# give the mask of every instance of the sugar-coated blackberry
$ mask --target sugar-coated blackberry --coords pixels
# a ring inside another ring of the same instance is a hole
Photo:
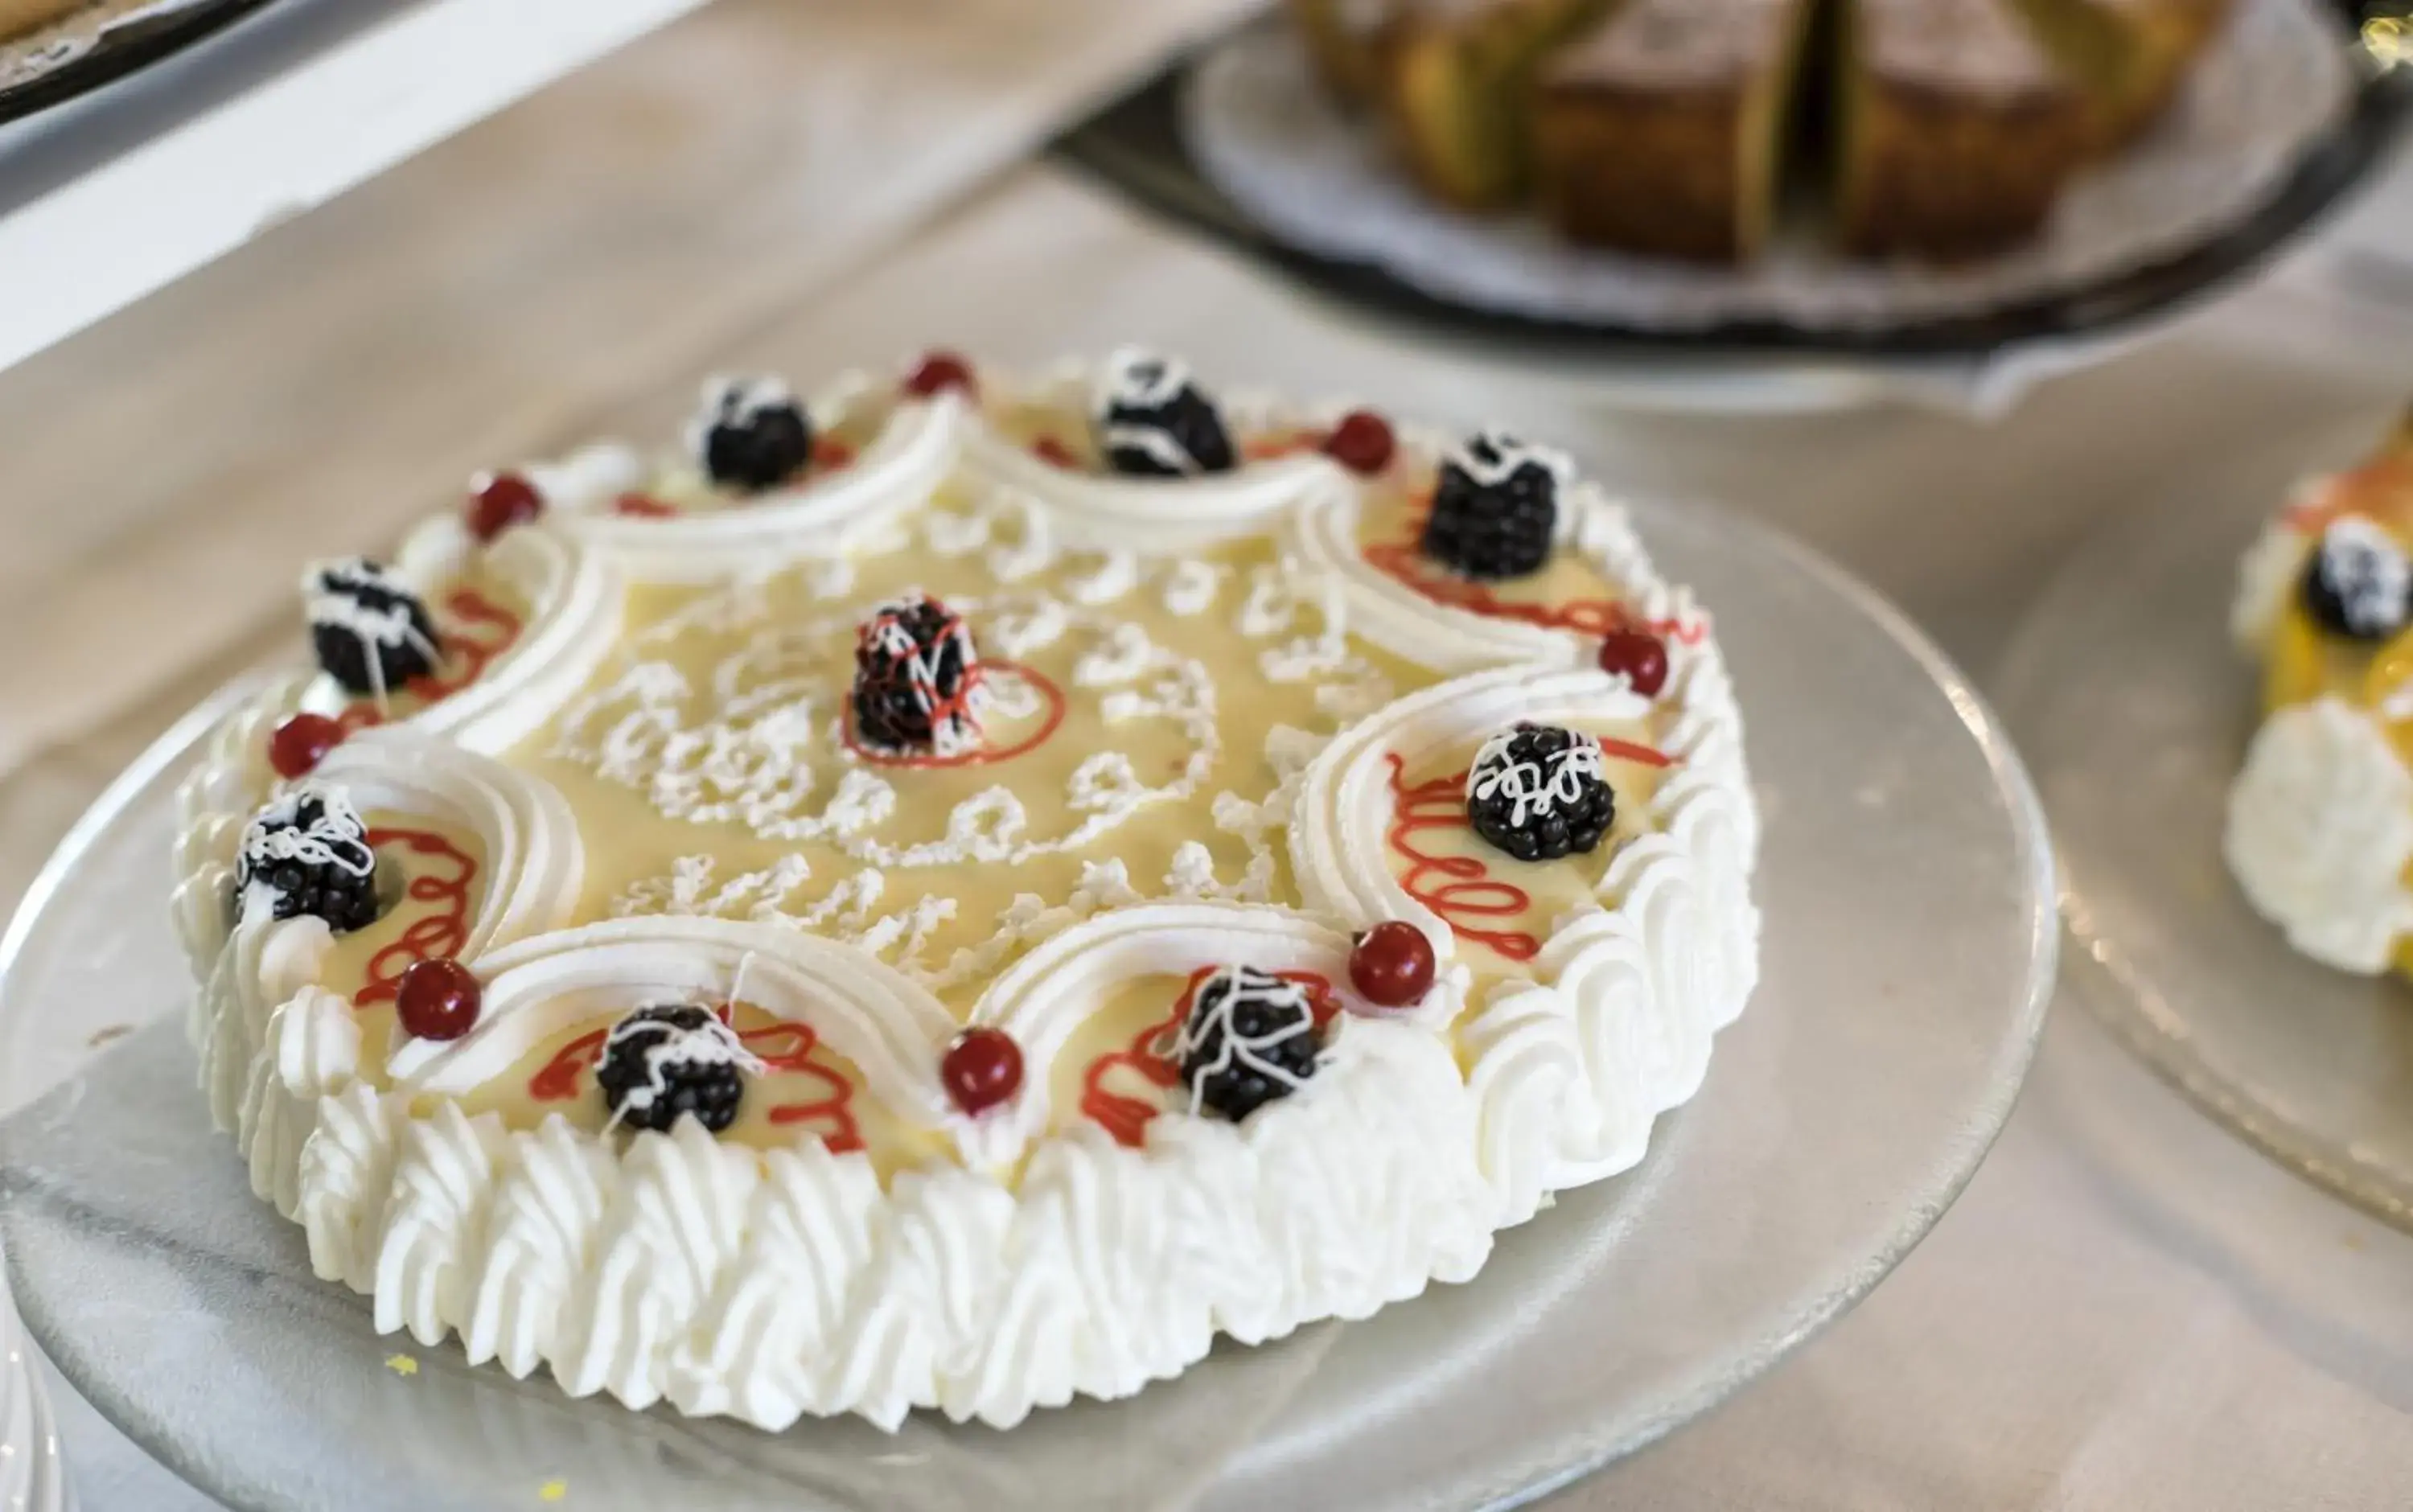
[[[1556,727],[1523,723],[1494,735],[1480,750],[1468,776],[1467,810],[1471,826],[1489,844],[1521,861],[1540,861],[1588,852],[1598,846],[1615,820],[1615,796],[1604,774],[1603,753],[1597,739]]]
[[[314,649],[318,664],[352,695],[366,697],[400,692],[412,679],[434,673],[442,656],[437,630],[422,601],[377,563],[356,557],[314,565],[305,574],[302,590]]]
[[[668,1133],[682,1116],[693,1115],[708,1132],[718,1134],[734,1122],[744,1098],[746,1075],[763,1069],[733,1030],[707,1008],[692,1005],[656,1005],[639,1008],[617,1022],[607,1036],[595,1076],[608,1110],[618,1124]]]
[[[2300,588],[2306,614],[2326,631],[2350,639],[2372,642],[2387,640],[2413,619],[2413,566],[2402,546],[2375,522],[2349,515],[2332,522],[2324,531],[2306,566]]]
[[[238,912],[247,912],[264,907],[275,920],[307,915],[320,918],[338,933],[366,927],[379,916],[375,853],[367,843],[365,826],[340,788],[303,782],[257,814],[246,828],[240,847],[234,888]]]
[[[1198,984],[1178,1037],[1177,1051],[1182,1078],[1192,1090],[1194,1106],[1209,1108],[1236,1122],[1266,1103],[1290,1094],[1315,1075],[1321,1044],[1310,994],[1303,986],[1244,965],[1221,967]]]
[[[1547,563],[1556,528],[1558,489],[1568,469],[1564,457],[1555,452],[1528,445],[1497,429],[1484,431],[1446,455],[1440,466],[1432,505],[1419,544],[1424,555],[1469,577],[1503,580],[1531,574]]]
[[[812,458],[813,430],[808,415],[783,380],[772,376],[739,379],[718,378],[706,382],[700,409],[688,426],[688,443],[698,464],[713,482],[742,492],[754,493],[775,488],[806,469]]]
[[[978,733],[970,700],[979,658],[967,624],[942,602],[914,591],[878,605],[858,630],[856,673],[851,695],[857,740],[876,749],[898,751],[948,751]]]
[[[1138,476],[1177,477],[1229,471],[1237,464],[1235,448],[1217,407],[1178,362],[1129,349],[1111,359],[1099,389],[1095,409],[1098,447],[1114,472]]]

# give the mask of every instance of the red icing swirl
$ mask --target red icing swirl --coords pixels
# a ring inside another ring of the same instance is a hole
[[[402,690],[431,704],[477,681],[495,659],[515,643],[525,628],[520,617],[473,588],[455,588],[444,600],[446,618],[437,636],[446,669],[409,680]],[[343,710],[337,721],[347,734],[385,723],[389,716],[373,701],[360,701]]]
[[[1147,1127],[1163,1109],[1162,1101],[1114,1090],[1105,1084],[1106,1077],[1118,1072],[1134,1075],[1158,1090],[1168,1090],[1181,1084],[1180,1067],[1171,1055],[1181,1026],[1188,1019],[1198,986],[1221,967],[1208,966],[1194,971],[1165,1017],[1144,1028],[1124,1048],[1095,1057],[1084,1072],[1080,1111],[1128,1149],[1143,1146]],[[1340,1008],[1327,978],[1307,971],[1281,971],[1273,974],[1307,988],[1319,1031]]]
[[[979,662],[967,670],[957,693],[957,702],[969,701],[975,687],[999,674],[1009,673],[1039,692],[1046,709],[1036,730],[1017,743],[1000,747],[982,746],[951,755],[884,750],[863,745],[857,737],[852,697],[845,699],[841,719],[841,740],[846,749],[865,763],[875,765],[918,769],[947,768],[999,763],[1028,753],[1044,744],[1059,727],[1066,713],[1066,698],[1059,687],[1034,669],[1008,662]],[[960,713],[953,705],[940,714]]]
[[[1692,646],[1705,640],[1709,628],[1706,620],[1650,619],[1636,614],[1621,601],[1611,599],[1587,599],[1554,604],[1512,601],[1500,597],[1488,584],[1454,574],[1425,557],[1419,546],[1429,508],[1429,497],[1410,514],[1406,540],[1368,544],[1361,553],[1369,565],[1434,603],[1475,614],[1596,637],[1622,630],[1639,630]]]
[[[1396,814],[1385,837],[1390,848],[1412,864],[1399,882],[1407,894],[1446,922],[1458,938],[1482,943],[1506,958],[1524,962],[1537,955],[1542,942],[1527,931],[1482,928],[1478,921],[1519,918],[1532,908],[1532,897],[1518,886],[1490,877],[1488,864],[1479,857],[1433,853],[1417,848],[1414,837],[1427,831],[1470,829],[1465,808],[1466,770],[1408,788],[1404,780],[1404,763],[1397,754],[1386,754]],[[1429,880],[1436,876],[1449,880],[1438,882]]]
[[[480,869],[475,860],[441,834],[407,828],[371,828],[364,838],[372,849],[392,845],[405,848],[414,855],[437,858],[448,865],[445,873],[414,870],[403,894],[407,900],[438,905],[437,910],[412,920],[398,938],[375,953],[368,961],[366,984],[353,996],[355,1006],[395,1001],[403,973],[422,960],[457,956],[469,938],[470,892]]]
[[[765,1117],[774,1125],[809,1124],[832,1153],[857,1152],[866,1148],[852,1106],[855,1086],[837,1067],[816,1058],[822,1047],[818,1033],[805,1023],[781,1022],[736,1034],[770,1072],[800,1075],[819,1085],[821,1094],[802,1102],[783,1102],[773,1105]],[[527,1083],[529,1095],[538,1102],[567,1102],[578,1097],[582,1082],[600,1060],[610,1029],[595,1030],[566,1044]],[[714,1010],[727,1023],[731,1009],[724,1003]]]
[[[1488,863],[1476,856],[1434,853],[1418,848],[1414,837],[1426,831],[1471,829],[1466,811],[1467,769],[1410,787],[1405,783],[1403,761],[1397,753],[1385,753],[1395,813],[1385,839],[1393,851],[1411,864],[1399,883],[1407,894],[1446,922],[1458,938],[1482,943],[1506,958],[1524,962],[1537,955],[1542,941],[1524,930],[1483,928],[1480,921],[1519,918],[1532,907],[1532,897],[1519,887],[1490,876]],[[1673,766],[1674,759],[1651,747],[1606,736],[1595,736],[1606,757],[1659,768]]]

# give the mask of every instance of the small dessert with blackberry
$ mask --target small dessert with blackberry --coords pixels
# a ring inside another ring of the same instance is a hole
[[[1206,975],[1195,987],[1189,1015],[1179,1028],[1175,1050],[1183,1082],[1191,1090],[1192,1109],[1207,1108],[1236,1123],[1263,1105],[1298,1090],[1315,1075],[1321,1045],[1310,993],[1303,985],[1243,965],[1226,965]]]
[[[2346,515],[2326,526],[2305,567],[2301,587],[2303,609],[2315,624],[2332,635],[2367,644],[2386,641],[2413,619],[2413,561],[2394,538],[2369,519]]]
[[[376,855],[367,842],[365,825],[341,788],[303,781],[253,817],[239,850],[234,884],[235,903],[241,915],[286,920],[307,915],[322,919],[337,933],[365,928],[379,917]]]
[[[1490,845],[1523,862],[1549,860],[1595,850],[1615,822],[1615,793],[1605,777],[1603,748],[1596,738],[1558,727],[1523,723],[1492,736],[1480,749],[1467,776],[1467,812],[1470,824]]]
[[[1229,471],[1236,466],[1237,455],[1229,432],[1213,400],[1192,380],[1186,366],[1171,359],[1130,348],[1116,354],[1105,366],[1094,401],[1094,425],[1098,448],[1110,470],[1126,475],[1174,478]]]
[[[980,734],[975,697],[981,681],[978,655],[967,622],[938,600],[910,591],[879,605],[858,629],[854,677],[851,697],[855,737],[864,745],[881,751],[953,755],[976,744]]]
[[[2408,912],[2405,879],[2413,864],[2413,423],[2408,423],[2359,466],[2309,481],[2293,492],[2244,558],[2232,615],[2231,631],[2261,669],[2261,719],[2228,796],[2224,845],[2225,859],[2246,898],[2301,953],[2332,968],[2369,976],[2391,971],[2413,979],[2413,912]]]
[[[697,466],[714,483],[739,494],[758,494],[778,487],[807,470],[814,455],[814,429],[806,409],[783,379],[769,375],[744,378],[716,378],[705,383],[700,408],[688,426],[688,446]]]
[[[423,602],[382,566],[365,558],[354,557],[313,565],[303,577],[304,606],[315,653],[321,668],[355,697],[385,699],[403,690],[412,680],[434,674],[442,659],[437,629]]]
[[[1478,434],[1443,459],[1420,547],[1425,556],[1457,572],[1475,579],[1509,579],[1538,572],[1547,562],[1558,527],[1558,492],[1572,471],[1564,454],[1522,442],[1495,427]]]
[[[763,1075],[765,1068],[725,1022],[704,1006],[671,1004],[642,1007],[616,1022],[606,1037],[595,1075],[614,1124],[667,1133],[684,1116],[693,1116],[708,1132],[722,1133],[736,1119],[744,1096],[747,1076]]]

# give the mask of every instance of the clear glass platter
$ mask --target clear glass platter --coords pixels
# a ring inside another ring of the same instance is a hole
[[[231,1144],[208,1133],[178,1024],[189,989],[165,919],[173,785],[197,731],[184,725],[102,800],[37,885],[0,957],[0,1108],[62,1085],[0,1126],[0,1232],[24,1321],[71,1381],[126,1432],[195,1484],[240,1507],[383,1508],[571,1506],[1444,1508],[1517,1505],[1654,1440],[1751,1381],[1869,1291],[1949,1207],[2008,1115],[2041,1027],[2058,942],[2042,817],[2004,733],[1968,685],[1892,611],[1822,561],[1715,510],[1644,507],[1636,515],[1666,568],[1712,605],[1740,688],[1768,823],[1758,894],[1767,913],[1764,984],[1740,1023],[1722,1035],[1702,1093],[1660,1123],[1643,1165],[1621,1179],[1571,1194],[1503,1242],[1474,1282],[1256,1350],[1223,1348],[1196,1371],[1125,1401],[1045,1412],[1009,1434],[917,1416],[894,1438],[850,1419],[771,1434],[585,1401],[373,1332],[363,1301],[309,1279],[301,1235],[252,1199]],[[91,1042],[116,1025],[148,1026],[104,1048]]]
[[[2155,1068],[2218,1119],[2293,1169],[2404,1228],[2413,1229],[2413,997],[2400,981],[2348,976],[2300,956],[2247,905],[2220,856],[2226,796],[2256,722],[2255,672],[2233,648],[2227,623],[2240,556],[2275,506],[2273,494],[2243,485],[2232,495],[2180,497],[2114,520],[2064,567],[2019,630],[1999,679],[2000,704],[2030,764],[2059,843],[2063,911],[2075,944],[2069,978],[2081,998]]]

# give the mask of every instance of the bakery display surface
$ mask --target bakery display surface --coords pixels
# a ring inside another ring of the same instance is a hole
[[[0,1216],[27,1318],[77,1385],[184,1474],[243,1505],[296,1505],[349,1410],[374,1403],[397,1430],[339,1473],[358,1505],[511,1505],[553,1475],[657,1488],[881,1483],[893,1505],[960,1505],[973,1483],[1087,1487],[1122,1474],[1237,1506],[1274,1484],[1333,1489],[1340,1505],[1477,1501],[1563,1481],[1706,1408],[1865,1291],[1950,1201],[2010,1105],[2051,976],[2045,855],[2022,778],[1980,704],[1901,623],[1823,567],[1710,511],[1610,506],[1565,459],[1496,433],[1442,438],[1340,409],[1297,410],[1132,363],[1100,395],[1095,369],[1022,386],[855,384],[796,404],[767,386],[719,387],[671,461],[600,450],[497,479],[374,573],[349,562],[312,571],[304,598],[330,647],[319,674],[241,693],[170,740],[95,812],[22,918],[0,990],[10,1064],[82,1064],[68,1091],[0,1132]],[[179,829],[180,934],[201,948],[204,1099],[165,1023],[95,1059],[68,1016],[18,1012],[72,988],[58,971],[141,971],[115,1003],[180,989],[159,930],[100,900],[161,892]],[[1004,1438],[946,1421],[1126,1389],[1176,1370],[1246,1303],[1266,1335],[1473,1271],[1371,1320],[1213,1356],[1118,1403],[1031,1414]],[[1191,663],[1247,667],[1248,700],[1213,705],[1234,798],[1182,823],[1206,724]],[[586,673],[551,634],[600,571],[624,585],[615,654]],[[1739,643],[1763,670],[1750,789],[1712,691]],[[131,1359],[124,1308],[245,1317],[200,1359],[155,1337]],[[815,521],[813,555],[732,590],[733,565],[764,550],[757,511]],[[1717,1004],[1741,1004],[1754,903],[1766,905],[1765,979],[1702,1079]],[[1132,1306],[1125,1353],[1023,1343]],[[893,1349],[841,1345],[854,1303],[882,1297]],[[849,870],[850,848],[881,851],[815,934],[794,926]],[[493,686],[536,690],[554,712],[516,731],[507,698],[446,708]],[[1645,566],[1636,524],[1702,587],[1697,605]],[[67,1277],[107,1269],[117,1323],[100,1329]],[[1570,995],[1618,1015],[1606,1040],[1571,1041]],[[1210,464],[1223,441],[1234,467],[1145,483],[1100,469]],[[773,1437],[673,1407],[767,1421],[860,1409]],[[1020,851],[1004,886],[940,848]],[[915,775],[978,800],[979,808],[895,800]],[[188,1148],[215,1107],[250,1156]],[[252,1416],[245,1405],[307,1383],[311,1411]],[[585,1384],[662,1407],[640,1416],[559,1393]],[[954,867],[952,913],[900,880]],[[1777,817],[1746,893],[1750,815]],[[550,922],[567,895],[595,899],[600,923]],[[1175,1208],[1151,1180],[1219,1182]],[[1122,542],[1184,532],[1172,561]],[[1107,861],[1057,852],[1092,826]],[[1176,1226],[1204,1253],[1153,1261]],[[93,928],[150,941],[95,953]],[[484,1356],[555,1374],[521,1385]],[[1882,1110],[1883,1148],[1847,1134]]]
[[[5,1292],[0,1292],[0,1506],[14,1512],[64,1512],[71,1505],[55,1422],[36,1360]]]
[[[1576,246],[1522,214],[1454,212],[1411,183],[1368,112],[1337,107],[1289,24],[1237,33],[1122,98],[1059,143],[1058,152],[1150,208],[1247,255],[1332,306],[1390,334],[1509,361],[1616,374],[1625,389],[1646,386],[1651,363],[1712,365],[1759,388],[1783,364],[1823,364],[1878,378],[1944,360],[1999,362],[2007,352],[2073,361],[2144,334],[2247,275],[2351,193],[2381,159],[2413,96],[2413,85],[2351,44],[2349,32],[2313,0],[2246,0],[2154,122],[2061,196],[2047,232],[1996,257],[1946,263],[1845,259],[1783,230],[1755,262],[1738,268]],[[1721,240],[1758,214],[1722,186],[1750,179],[1751,153],[1707,176],[1585,153],[1594,173],[1660,182],[1664,208],[1622,218],[1661,236]],[[1586,140],[1610,128],[1683,134],[1688,115],[1670,110],[1638,126],[1622,113],[1570,105],[1536,141]],[[2113,132],[2112,114],[2081,112],[2074,126],[2091,144]],[[1784,401],[1764,393],[1730,401],[1748,408]],[[1588,196],[1588,215],[1611,213]]]
[[[2401,1225],[2413,1226],[2413,1009],[2401,980],[2413,778],[2399,745],[2405,666],[2396,636],[2407,620],[2403,511],[2412,497],[2402,435],[2303,482],[2284,501],[2264,494],[2174,500],[2114,523],[2075,558],[2033,610],[2006,665],[2000,694],[2055,825],[2080,986],[2125,1039],[2215,1116],[2300,1172]]]

